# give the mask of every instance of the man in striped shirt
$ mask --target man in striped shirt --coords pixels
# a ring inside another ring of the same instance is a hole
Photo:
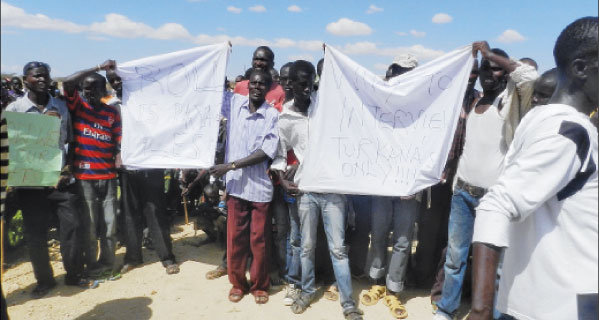
[[[271,75],[263,70],[254,70],[250,76],[248,85],[249,91],[248,97],[237,94],[223,104],[222,114],[228,121],[228,133],[225,158],[225,164],[219,164],[210,168],[210,173],[217,178],[226,174],[228,218],[227,233],[227,262],[229,279],[233,286],[229,294],[229,301],[239,302],[245,293],[250,292],[254,295],[256,303],[260,304],[268,302],[268,290],[270,283],[268,269],[268,254],[270,242],[271,221],[268,208],[273,196],[273,186],[267,172],[269,160],[275,157],[279,139],[277,126],[278,112],[267,103],[265,96],[272,83]],[[253,258],[250,269],[252,286],[249,285],[245,275],[247,262],[251,252]]]
[[[96,67],[77,72],[65,79],[63,85],[67,99],[69,109],[72,114],[75,143],[74,175],[77,180],[77,186],[80,194],[84,200],[84,214],[82,219],[84,230],[84,245],[85,259],[88,272],[98,275],[106,271],[115,271],[116,228],[117,198],[116,194],[117,184],[117,173],[115,167],[115,158],[120,149],[121,131],[121,122],[119,112],[116,108],[102,103],[100,99],[106,95],[106,79],[96,72],[100,70],[108,70],[114,67],[115,62],[110,60]],[[97,237],[101,242],[101,252],[99,261],[96,261],[97,253]],[[83,99],[78,93],[75,88],[78,83],[82,83]]]

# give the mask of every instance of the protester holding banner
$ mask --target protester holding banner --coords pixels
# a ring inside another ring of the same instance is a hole
[[[531,110],[520,124],[507,154],[503,172],[478,205],[473,238],[474,248],[474,289],[470,319],[489,319],[492,313],[496,283],[495,271],[504,251],[504,259],[497,300],[497,308],[504,314],[502,319],[598,319],[598,133],[589,120],[589,114],[598,107],[598,17],[586,17],[574,21],[561,32],[554,45],[554,56],[557,67],[558,85],[548,105],[538,106]]]
[[[407,271],[411,248],[413,230],[418,214],[419,203],[422,194],[418,193],[414,195],[403,197],[390,197],[376,196],[372,197],[371,230],[371,242],[372,260],[368,268],[368,276],[372,286],[366,293],[361,296],[361,302],[365,305],[373,305],[383,298],[385,304],[396,318],[406,318],[408,314],[398,295],[404,290],[404,279]],[[386,73],[386,81],[408,72],[417,66],[417,60],[409,55],[405,55],[395,60]],[[393,248],[391,257],[388,265],[387,251],[390,228],[393,230]]]
[[[315,263],[315,251],[317,240],[317,229],[320,215],[322,219],[329,246],[329,251],[341,297],[340,301],[343,309],[344,316],[348,319],[362,319],[362,312],[357,308],[352,296],[352,286],[346,246],[344,242],[347,217],[347,200],[344,195],[338,194],[305,193],[300,194],[297,186],[293,181],[295,171],[287,167],[287,153],[293,150],[301,165],[304,158],[305,150],[308,140],[308,119],[307,114],[316,101],[313,95],[316,72],[314,66],[306,61],[300,60],[295,62],[290,69],[290,75],[294,96],[294,100],[288,104],[280,116],[282,123],[280,127],[280,140],[278,156],[272,167],[277,170],[282,185],[286,192],[292,195],[296,195],[298,200],[298,207],[297,218],[291,211],[292,229],[290,236],[294,258],[300,259],[301,267],[297,265],[298,260],[292,260],[288,276],[291,281],[296,280],[288,290],[285,299],[294,300],[291,308],[294,313],[303,313],[316,298]],[[301,281],[297,281],[298,271],[301,271]]]
[[[96,72],[100,70],[109,70],[114,68],[115,62],[109,60],[95,68],[79,71],[67,77],[63,82],[64,90],[72,116],[74,132],[75,146],[74,172],[79,193],[83,200],[83,212],[82,223],[84,235],[84,249],[87,274],[98,276],[108,272],[109,276],[117,272],[115,262],[117,210],[117,174],[115,166],[115,158],[120,151],[121,129],[121,120],[119,110],[102,102],[101,98],[106,97],[106,79]],[[81,82],[84,97],[80,97],[74,87]],[[97,261],[97,238],[100,238],[100,257]]]
[[[516,61],[510,60],[507,54],[501,49],[490,49],[486,41],[473,43],[473,53],[481,52],[482,58],[480,72],[480,82],[483,89],[483,95],[469,115],[466,125],[465,142],[457,171],[448,229],[448,244],[444,269],[445,276],[441,299],[437,303],[436,319],[449,319],[459,307],[462,288],[471,239],[472,239],[475,208],[490,186],[496,182],[501,170],[507,148],[504,131],[508,112],[513,100],[517,97],[514,87],[521,88],[520,92],[532,90],[537,73],[532,66]],[[507,82],[510,77],[511,88],[507,88]]]
[[[31,294],[35,298],[39,298],[45,295],[56,285],[49,259],[47,244],[47,235],[50,219],[50,210],[55,211],[58,216],[60,224],[60,246],[63,263],[66,271],[65,284],[88,286],[90,282],[82,279],[83,265],[81,239],[81,219],[78,207],[79,200],[72,175],[72,166],[73,152],[65,147],[72,142],[71,121],[68,109],[64,101],[53,97],[48,93],[48,87],[50,83],[50,66],[42,62],[33,61],[26,64],[23,68],[23,72],[27,94],[9,105],[6,111],[52,115],[60,118],[60,138],[56,143],[63,152],[63,169],[59,180],[55,187],[39,187],[33,188],[25,187],[15,188],[17,205],[22,211],[25,228],[25,237],[37,284]]]
[[[271,242],[271,221],[269,213],[269,204],[272,199],[273,187],[267,172],[269,159],[274,159],[279,139],[277,129],[277,111],[268,104],[265,97],[272,84],[272,79],[268,71],[260,69],[252,71],[248,84],[249,97],[235,94],[229,103],[222,106],[222,115],[227,119],[228,131],[225,164],[219,164],[210,168],[211,176],[220,177],[226,174],[227,206],[228,210],[227,233],[227,262],[229,279],[233,287],[229,293],[229,301],[239,302],[248,291],[254,296],[256,304],[265,304],[268,300],[268,289],[270,285],[268,269],[268,260]],[[250,269],[251,287],[245,276],[248,259],[251,252],[252,258]]]

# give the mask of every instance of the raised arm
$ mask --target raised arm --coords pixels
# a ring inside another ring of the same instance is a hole
[[[95,72],[102,70],[106,71],[112,69],[116,69],[116,62],[113,60],[108,60],[94,67],[82,70],[74,73],[63,80],[63,87],[65,92],[67,96],[72,96],[78,83],[82,81],[85,77]]]
[[[472,51],[475,58],[477,57],[477,52],[481,53],[483,58],[491,61],[497,64],[509,73],[513,72],[517,68],[517,64],[516,62],[502,56],[496,54],[491,50],[487,41],[477,41],[472,44]]]

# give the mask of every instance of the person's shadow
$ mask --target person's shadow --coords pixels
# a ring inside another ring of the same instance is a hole
[[[111,300],[97,305],[91,310],[74,319],[77,320],[91,320],[102,319],[106,320],[113,319],[129,319],[144,320],[151,319],[152,311],[148,306],[152,303],[152,299],[145,297],[135,297],[135,298]]]

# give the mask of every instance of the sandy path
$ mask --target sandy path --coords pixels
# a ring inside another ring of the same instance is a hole
[[[37,300],[29,299],[29,292],[34,288],[35,282],[30,263],[22,258],[11,268],[5,272],[2,286],[9,306],[8,311],[11,319],[55,319],[59,320],[70,319],[84,320],[95,319],[135,320],[156,319],[295,319],[343,319],[340,303],[320,298],[303,315],[296,315],[281,303],[285,293],[284,287],[275,287],[271,289],[270,301],[264,305],[256,305],[251,295],[247,296],[240,302],[235,304],[228,301],[227,295],[230,285],[226,277],[213,280],[206,280],[204,275],[219,263],[222,253],[220,246],[216,244],[207,245],[199,248],[189,245],[190,241],[203,237],[200,231],[195,238],[192,225],[180,225],[175,227],[172,233],[174,252],[180,264],[181,272],[176,275],[167,275],[153,251],[144,249],[144,265],[124,275],[120,280],[103,283],[96,289],[83,290],[75,287],[68,287],[63,284],[64,274],[57,248],[51,248],[54,272],[59,285],[44,298]],[[431,309],[427,290],[409,290],[403,295],[409,315],[408,319],[431,319]],[[364,319],[394,319],[381,301],[376,306],[359,306],[365,313]],[[366,284],[354,281],[353,285],[356,299]],[[120,248],[117,255],[118,261],[122,261],[125,248]]]

